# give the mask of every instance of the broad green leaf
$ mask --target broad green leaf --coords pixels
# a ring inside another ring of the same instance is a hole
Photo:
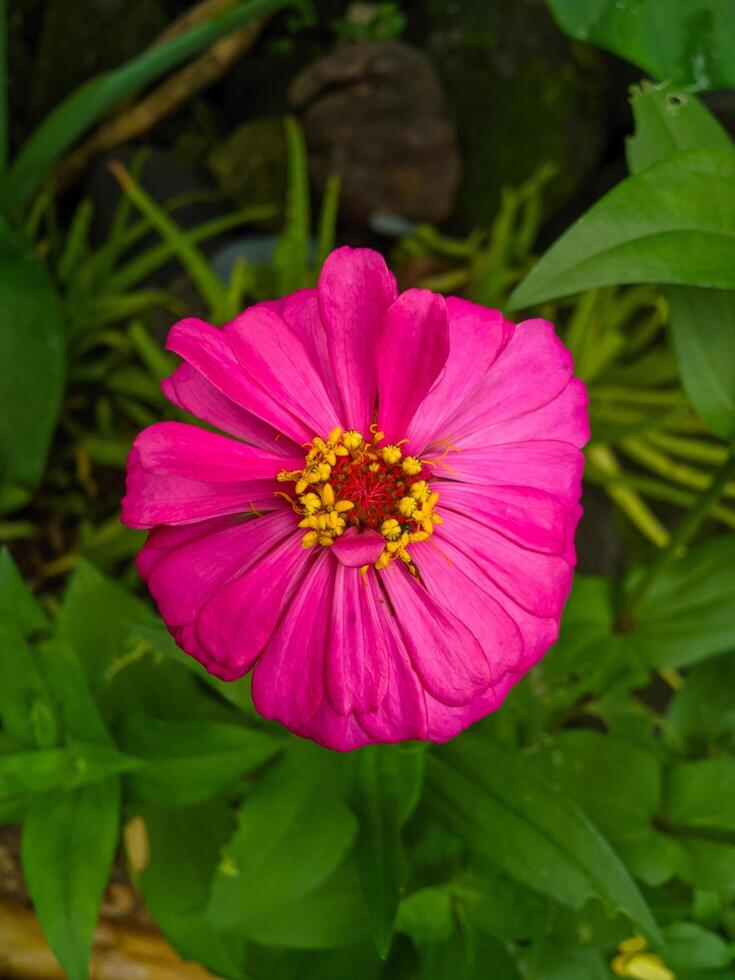
[[[654,829],[653,819],[659,812],[662,799],[662,780],[661,763],[653,752],[623,738],[580,730],[559,733],[544,743],[542,750],[529,758],[529,762],[535,763],[537,773],[548,778],[580,807],[621,856],[630,870],[648,883],[656,885],[669,878],[673,871],[675,856],[667,846],[668,841]]]
[[[509,952],[499,943],[480,937],[468,937],[456,933],[451,939],[439,944],[425,944],[420,947],[421,967],[418,980],[445,980],[449,978],[462,980],[520,980],[521,975]]]
[[[7,173],[1,199],[5,209],[17,215],[29,202],[41,185],[49,168],[73,143],[82,133],[116,103],[137,92],[221,37],[261,17],[289,5],[285,0],[251,0],[238,4],[231,10],[161,44],[152,47],[119,68],[92,79],[74,92],[46,117],[26,142]]]
[[[661,953],[666,965],[678,975],[684,976],[687,971],[697,971],[712,970],[729,966],[734,961],[733,949],[722,937],[693,922],[677,922],[663,928],[664,942]]]
[[[367,913],[356,869],[350,861],[341,866],[314,890],[295,900],[270,911],[265,910],[261,913],[254,909],[253,916],[247,927],[247,933],[252,940],[263,945],[309,950],[328,949],[355,943],[367,935]],[[261,881],[262,886],[268,881]]]
[[[253,770],[274,755],[283,746],[283,740],[242,726],[212,722],[183,722],[158,720],[138,714],[126,718],[118,741],[124,751],[145,761],[145,765],[130,775],[127,785],[133,800],[165,806],[185,806],[204,801],[220,793],[239,777]]]
[[[452,907],[452,899],[453,895],[451,885],[423,887],[409,895],[401,901],[396,924],[397,929],[407,934],[417,943],[431,943],[444,941],[450,937],[454,930],[454,921]]]
[[[687,94],[670,83],[655,85],[645,82],[635,88],[631,97],[631,103],[636,127],[634,135],[626,140],[626,153],[630,172],[635,173],[680,151],[704,149],[727,151],[733,147],[731,138],[712,113],[693,95]]]
[[[467,734],[428,757],[427,774],[431,804],[438,818],[475,850],[517,880],[563,904],[578,908],[593,896],[602,899],[611,910],[620,909],[647,935],[658,938],[657,925],[632,879],[612,849],[577,806],[547,779],[543,780],[523,756],[500,748],[489,740]]]
[[[199,806],[144,810],[142,814],[146,825],[151,859],[140,875],[140,887],[148,909],[167,938],[184,958],[199,961],[212,970],[229,977],[241,977],[244,957],[243,941],[234,937],[222,937],[204,917],[210,886],[219,858],[219,852],[233,830],[232,812],[224,800],[220,799]]]
[[[18,630],[0,618],[0,721],[6,733],[19,744],[26,747],[50,748],[59,741],[59,725],[53,700],[39,670],[31,648]]]
[[[666,719],[696,746],[701,742],[702,749],[721,737],[735,735],[735,655],[729,653],[722,656],[708,660],[687,673],[682,688],[677,691],[669,706]]]
[[[695,836],[682,835],[674,838],[678,852],[677,865],[677,876],[683,881],[696,888],[720,891],[730,894],[735,893],[735,845],[714,840],[700,839]]]
[[[251,936],[251,923],[286,905],[301,899],[326,879],[339,863],[355,835],[356,821],[338,794],[332,757],[324,751],[305,743],[294,745],[282,761],[259,780],[254,790],[240,806],[237,830],[226,847],[213,885],[208,918],[220,930],[234,929]]]
[[[626,59],[660,80],[668,79],[696,90],[730,88],[735,86],[735,59],[731,56],[735,45],[735,6],[728,0],[639,0],[547,0],[560,27],[574,38],[597,45]]]
[[[24,875],[35,910],[50,946],[69,980],[84,980],[88,975],[88,961],[101,898],[106,885],[118,838],[120,799],[119,779],[113,778],[71,791],[53,792],[42,795],[30,808],[23,827],[21,856]]]
[[[401,892],[408,870],[402,844],[402,828],[417,804],[421,791],[423,776],[424,755],[421,747],[369,746],[351,756],[354,783],[349,802],[359,821],[356,858],[370,916],[372,934],[379,955],[384,958],[389,948]]]
[[[198,683],[197,678],[240,708],[250,703],[248,683],[245,679],[227,684],[210,675],[203,667],[177,647],[159,618],[148,605],[87,562],[80,558],[68,583],[58,617],[59,633],[79,656],[105,718],[110,722],[131,712],[142,711],[155,716],[185,721],[227,717],[231,714],[210,697]]]
[[[735,647],[735,535],[728,534],[706,542],[691,549],[683,556],[666,567],[640,602],[636,610],[631,638],[647,663],[652,667],[679,666],[691,664]]]
[[[509,306],[516,309],[599,286],[648,282],[724,288],[735,288],[735,152],[698,150],[677,153],[622,181],[571,226],[539,261],[510,297]]]
[[[2,296],[2,319],[0,323],[0,476],[0,484],[6,480],[34,486],[40,483],[61,402],[64,372],[64,345],[60,303],[45,266],[31,247],[10,232],[0,219],[0,292]]]
[[[549,917],[549,902],[537,893],[499,871],[497,867],[488,862],[478,859],[473,861],[472,867],[453,884],[454,905],[461,919],[467,922],[480,934],[503,941],[525,939],[540,935],[547,930]]]
[[[0,550],[0,621],[16,628],[25,636],[48,629],[48,622],[41,608],[24,582],[7,548],[3,546]],[[0,655],[3,650],[0,645]]]
[[[670,327],[684,387],[689,399],[699,415],[713,433],[727,440],[735,439],[735,290],[698,289],[689,287],[669,287],[667,292],[670,314]]]
[[[26,793],[37,793],[56,788],[66,791],[104,779],[111,775],[130,770],[138,765],[137,760],[129,758],[110,748],[82,743],[74,743],[65,748],[40,749],[35,751],[19,751],[0,755],[0,798],[7,798]]]
[[[669,772],[667,781],[666,810],[667,820],[676,827],[716,830],[735,832],[735,758],[729,756],[711,758],[674,765]]]
[[[714,433],[725,439],[735,438],[735,293],[730,291],[671,285],[667,291],[672,336],[684,387],[690,400],[703,420]],[[697,99],[666,86],[645,87],[632,101],[636,125],[635,135],[628,141],[627,152],[630,170],[634,173],[681,150],[706,149],[732,151],[733,143],[726,131]]]
[[[66,732],[73,737],[102,745],[114,746],[113,741],[103,721],[89,688],[87,680],[79,660],[72,650],[61,640],[54,638],[33,649],[32,656],[43,679],[55,708],[56,717],[60,718]]]
[[[610,980],[611,974],[607,963],[599,951],[594,949],[565,946],[561,948],[555,937],[543,940],[534,946],[531,956],[532,967],[529,976],[536,980]]]

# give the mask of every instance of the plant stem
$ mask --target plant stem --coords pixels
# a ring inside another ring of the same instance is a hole
[[[721,496],[726,486],[735,476],[735,447],[731,447],[728,459],[713,476],[712,480],[691,509],[673,532],[667,545],[657,558],[651,563],[636,586],[624,599],[617,622],[618,628],[624,630],[630,626],[634,612],[665,568],[682,553]]]

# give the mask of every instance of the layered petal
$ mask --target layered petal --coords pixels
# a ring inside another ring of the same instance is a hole
[[[416,411],[407,432],[409,451],[420,455],[427,446],[438,441],[452,441],[456,433],[447,426],[448,420],[485,378],[489,369],[507,344],[515,329],[514,325],[503,318],[502,313],[456,297],[448,297],[446,301],[449,331],[449,353],[443,370],[428,394]]]
[[[298,534],[292,534],[220,589],[204,604],[196,622],[196,635],[199,643],[211,658],[239,676],[248,671],[270,638],[280,617],[287,614],[291,597],[302,575],[313,561],[313,556],[302,549]]]
[[[325,613],[323,598],[332,594],[335,566],[328,551],[323,551],[312,563],[285,611],[277,629],[258,661],[253,672],[252,693],[255,706],[264,717],[277,720],[293,730],[302,729],[316,713],[325,695],[325,655],[328,617]]]
[[[416,411],[443,369],[449,353],[449,330],[446,303],[442,297],[427,290],[410,289],[400,295],[385,313],[377,348],[377,374],[379,411],[378,422],[389,443],[397,442],[403,438]]]
[[[452,442],[461,448],[469,437],[492,424],[498,424],[536,410],[552,401],[568,384],[573,370],[571,356],[556,335],[552,324],[545,320],[535,319],[518,324],[504,349],[495,360],[477,387],[453,413],[447,424],[454,434]]]
[[[227,338],[243,369],[281,409],[305,424],[312,434],[325,434],[341,424],[338,413],[327,392],[318,371],[301,339],[277,313],[261,304],[247,310],[225,328]]]
[[[277,401],[247,373],[233,351],[224,331],[196,319],[186,319],[175,324],[169,333],[166,344],[167,349],[179,355],[200,373],[210,384],[235,403],[300,445],[314,436],[306,423],[292,414]]]
[[[373,577],[365,578],[357,569],[338,564],[335,571],[327,638],[325,671],[327,692],[331,705],[341,715],[376,711],[382,702],[387,687],[389,651],[381,624],[380,595]]]
[[[147,577],[148,587],[168,627],[182,626],[196,621],[205,602],[228,583],[256,564],[285,538],[294,532],[293,515],[287,510],[257,518],[241,519],[228,519],[218,522],[209,522],[206,530],[187,540],[162,549],[154,531],[151,536],[153,540],[143,550],[163,553],[158,561],[149,569]]]
[[[284,297],[278,305],[278,312],[296,335],[300,337],[306,348],[335,407],[340,408],[341,400],[333,376],[328,350],[326,333],[321,320],[317,292],[316,288],[305,288]]]
[[[469,628],[434,599],[403,566],[393,563],[381,573],[381,583],[385,589],[394,611],[398,630],[408,651],[413,668],[426,691],[446,705],[465,705],[486,690],[493,680],[489,663],[479,643]]]
[[[280,505],[275,495],[278,488],[275,477],[279,470],[299,465],[298,457],[278,455],[238,443],[225,437],[184,423],[164,422],[149,427],[136,438],[129,456],[126,483],[126,495],[122,503],[122,520],[130,527],[151,528],[159,524],[193,523],[221,515],[271,510]]]
[[[290,443],[275,428],[243,409],[210,383],[202,374],[185,361],[177,367],[173,374],[160,383],[164,394],[173,404],[220,430],[249,444],[273,452],[285,452]]]
[[[321,322],[325,328],[330,362],[335,383],[341,399],[344,425],[365,433],[373,421],[376,395],[375,350],[385,312],[396,298],[395,280],[380,255],[372,250],[343,247],[332,252],[323,265],[317,288]]]
[[[436,486],[440,492],[445,478],[482,487],[506,486],[527,487],[547,492],[556,497],[567,507],[571,507],[579,500],[584,459],[582,452],[569,443],[550,440],[540,440],[511,444],[502,444],[452,453],[436,465],[435,474],[442,479]]]

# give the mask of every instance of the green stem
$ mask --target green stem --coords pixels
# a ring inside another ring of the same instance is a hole
[[[672,561],[679,557],[684,549],[694,536],[719,499],[729,481],[735,477],[735,447],[731,447],[729,457],[714,475],[709,485],[701,495],[695,504],[673,532],[667,545],[656,559],[650,564],[638,583],[628,594],[623,602],[617,622],[618,628],[624,631],[629,628],[635,611],[660,575]]]

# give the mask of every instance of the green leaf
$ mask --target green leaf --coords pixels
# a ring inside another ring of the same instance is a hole
[[[12,626],[0,621],[0,720],[5,731],[11,738],[24,747],[49,748],[58,743],[59,727],[53,700],[41,675],[31,650],[20,632]]]
[[[0,621],[9,626],[13,626],[26,637],[35,632],[47,630],[48,622],[41,608],[24,582],[7,548],[3,547],[0,551]],[[3,649],[0,645],[0,656]]]
[[[630,172],[635,173],[680,151],[706,149],[726,151],[732,148],[732,140],[713,114],[693,95],[687,94],[670,83],[655,85],[645,82],[633,89],[631,103],[636,127],[634,135],[626,140],[626,153]]]
[[[259,913],[256,909],[246,931],[251,939],[260,944],[308,950],[328,949],[353,943],[365,937],[367,930],[367,913],[356,868],[350,861],[341,866],[313,891],[276,909]]]
[[[355,835],[356,822],[337,792],[330,754],[305,743],[294,745],[284,759],[261,779],[240,807],[237,830],[223,852],[223,858],[214,881],[209,909],[209,919],[217,929],[236,929],[251,936],[250,925],[279,908],[300,899],[323,882],[339,863]]]
[[[229,977],[243,977],[244,942],[234,937],[222,937],[204,917],[210,886],[219,858],[219,853],[232,831],[233,819],[230,808],[224,800],[220,799],[202,805],[172,809],[143,811],[150,849],[150,861],[140,875],[140,887],[148,909],[166,937],[184,958],[201,962],[211,970]]]
[[[706,542],[689,550],[683,557],[671,563],[664,569],[637,606],[631,639],[642,656],[651,667],[678,666],[694,663],[735,646],[735,535],[729,534]]]
[[[735,757],[718,757],[682,763],[673,766],[667,779],[666,815],[669,822],[676,827],[719,830],[735,833]]]
[[[281,295],[297,290],[307,284],[310,241],[310,210],[308,160],[303,133],[297,121],[288,117],[285,122],[289,165],[286,213],[286,225],[276,247],[274,258],[274,264],[277,275],[277,292]]]
[[[575,38],[597,45],[624,58],[660,80],[669,79],[697,90],[735,87],[735,63],[731,53],[735,47],[735,9],[729,0],[666,0],[665,5],[658,0],[547,0],[560,28]]]
[[[700,743],[704,747],[726,735],[735,735],[735,655],[729,654],[708,660],[687,673],[683,687],[677,691],[669,706],[667,720],[695,744]]]
[[[449,938],[454,930],[454,921],[452,907],[452,889],[448,886],[435,886],[419,889],[401,901],[396,926],[402,932],[408,935],[417,943],[427,943],[441,942]]]
[[[672,335],[682,380],[689,399],[703,420],[714,433],[727,440],[735,437],[735,292],[672,285],[667,291]],[[733,144],[729,136],[709,111],[695,98],[666,86],[644,87],[632,100],[637,132],[628,142],[627,151],[630,170],[634,173],[679,151],[701,148],[732,152]]]
[[[677,153],[622,181],[578,220],[545,254],[510,297],[509,306],[516,309],[603,285],[653,282],[723,288],[735,288],[735,153],[728,151],[697,151]]]
[[[667,291],[670,313],[670,327],[684,387],[688,397],[699,415],[713,433],[727,440],[735,439],[735,290],[708,290],[683,287],[670,287]]]
[[[58,632],[77,653],[106,720],[111,723],[131,712],[142,711],[155,716],[181,720],[200,720],[229,714],[197,682],[198,678],[240,708],[250,704],[249,685],[246,679],[227,684],[210,675],[199,663],[178,648],[158,617],[147,604],[107,577],[87,561],[80,558],[68,583],[58,617]]]
[[[60,303],[45,266],[36,253],[0,221],[0,290],[2,294],[2,323],[0,333],[0,479],[36,486],[42,477],[52,435],[60,407],[64,373],[64,345]]]
[[[549,911],[549,902],[537,893],[504,874],[488,862],[476,859],[468,872],[462,875],[452,886],[455,907],[461,919],[482,935],[505,941],[529,938],[543,934],[548,929]]]
[[[428,757],[427,772],[431,803],[438,818],[467,844],[517,880],[563,904],[578,908],[593,896],[602,899],[611,910],[620,909],[646,934],[658,939],[657,925],[632,879],[607,842],[570,799],[547,780],[543,780],[522,755],[510,754],[490,741],[474,735],[466,735]]]
[[[451,939],[440,944],[425,944],[420,948],[421,968],[419,975],[420,980],[446,980],[451,977],[460,980],[496,980],[519,980],[520,974],[509,952],[499,943],[479,937],[466,937],[456,933]]]
[[[40,797],[30,808],[23,827],[21,856],[24,875],[35,910],[50,946],[69,980],[84,980],[88,975],[88,961],[101,898],[106,885],[118,838],[120,798],[119,779],[111,779],[68,792],[52,792]]]
[[[363,748],[351,757],[354,786],[349,802],[359,821],[356,858],[369,912],[372,934],[379,955],[384,959],[389,948],[401,890],[408,871],[402,843],[402,828],[417,804],[422,789],[424,754],[421,747],[376,746]]]
[[[662,768],[659,758],[651,751],[623,738],[580,730],[560,733],[544,742],[542,750],[529,757],[539,775],[548,777],[581,808],[621,856],[630,870],[651,885],[657,885],[670,877],[674,869],[675,855],[668,846],[668,840],[654,829],[653,819],[659,812],[662,799]]]
[[[119,68],[92,79],[67,97],[38,127],[26,142],[7,173],[1,198],[4,208],[15,215],[19,214],[40,187],[49,168],[81,134],[117,102],[134,94],[221,37],[261,17],[289,5],[285,0],[250,0],[239,4],[233,9],[161,44],[151,47]]]
[[[66,732],[76,738],[113,747],[114,743],[103,721],[89,688],[87,680],[79,660],[72,650],[61,640],[55,638],[40,645],[33,650],[33,657],[55,707],[55,713],[62,721]]]
[[[186,806],[206,800],[221,792],[239,777],[250,772],[274,755],[283,745],[282,739],[241,726],[212,722],[182,722],[157,720],[140,714],[126,717],[119,740],[124,751],[145,761],[145,766],[130,775],[127,785],[133,800],[167,806]]]
[[[114,774],[131,770],[139,764],[137,760],[129,758],[110,748],[82,743],[73,743],[68,747],[15,752],[0,755],[0,798],[7,798],[26,793],[39,793],[48,789],[72,790],[78,787],[104,779]]]
[[[733,950],[720,936],[695,923],[687,922],[678,922],[667,926],[662,930],[664,937],[664,944],[660,951],[667,966],[679,974],[685,971],[700,970],[712,970],[729,966],[733,960]]]

